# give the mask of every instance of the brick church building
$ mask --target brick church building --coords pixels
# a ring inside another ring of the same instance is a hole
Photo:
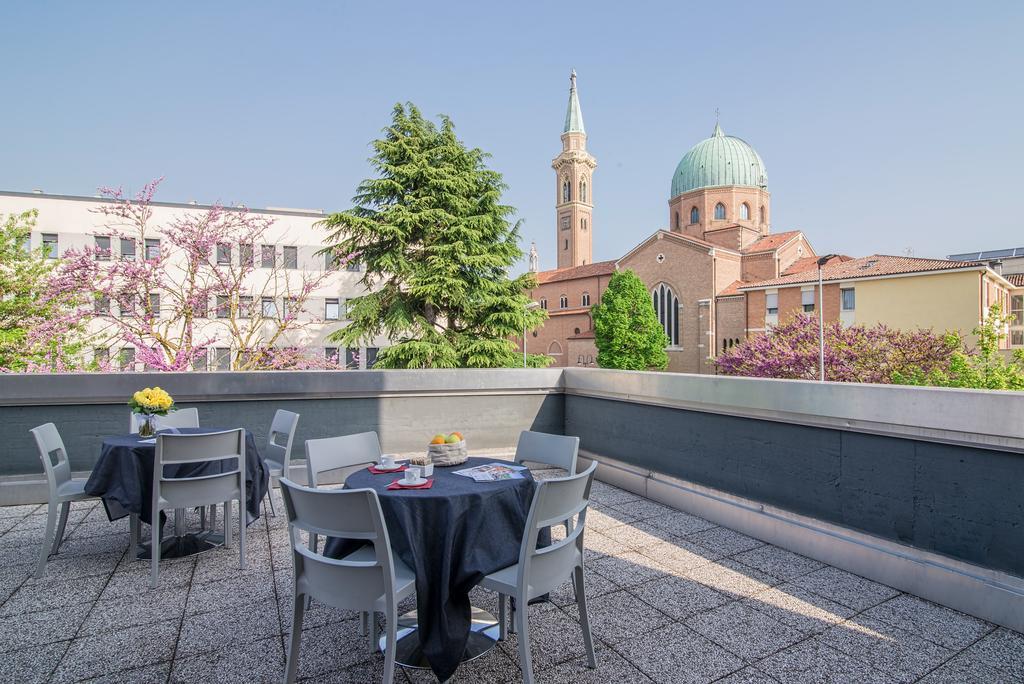
[[[633,270],[647,286],[657,315],[669,339],[669,371],[714,374],[714,358],[724,350],[798,312],[817,312],[818,255],[803,231],[771,232],[771,198],[765,165],[756,151],[744,140],[725,134],[717,122],[710,137],[697,143],[682,157],[673,174],[668,202],[667,229],[658,230],[619,259],[597,262],[592,261],[595,159],[587,150],[587,137],[573,71],[560,153],[554,160],[557,268],[536,273],[537,287],[528,294],[550,315],[543,327],[526,336],[527,352],[552,356],[554,366],[594,366],[597,358],[590,308],[598,303],[614,271]],[[898,327],[970,328],[984,317],[985,306],[998,298],[1010,309],[1011,295],[1023,291],[984,263],[876,255],[858,260],[832,254],[822,268],[825,321],[882,322]],[[955,317],[946,313],[903,321],[899,318],[908,312],[921,311],[920,294],[953,289],[960,293],[963,302]],[[858,309],[856,293],[863,290],[874,301],[887,302],[888,311]],[[531,246],[530,269],[538,272],[536,247]]]

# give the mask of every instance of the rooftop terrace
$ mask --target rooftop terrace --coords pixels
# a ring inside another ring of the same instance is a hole
[[[185,404],[198,406],[205,425],[243,425],[260,434],[275,406],[302,413],[298,439],[377,429],[387,451],[413,451],[427,434],[457,419],[472,445],[499,456],[525,427],[580,435],[585,458],[600,461],[586,534],[588,598],[599,668],[587,670],[569,587],[530,609],[535,675],[541,682],[1015,682],[1024,680],[1022,509],[1024,469],[1021,398],[1007,393],[864,387],[596,371],[532,372],[232,374],[161,375],[158,381]],[[100,503],[74,504],[66,540],[41,581],[29,578],[47,507],[32,503],[0,507],[0,675],[2,681],[281,681],[290,619],[291,562],[284,516],[261,518],[249,528],[247,571],[239,571],[237,553],[222,549],[161,564],[160,588],[148,589],[148,565],[129,557],[127,521],[110,522]],[[153,382],[144,376],[0,378],[0,419],[6,424],[0,502],[38,497],[31,452],[20,433],[50,419],[62,429],[76,470],[87,471],[102,435],[125,431],[124,391]],[[379,682],[384,658],[368,652],[356,615],[315,605],[306,617],[299,676],[317,682]],[[514,635],[486,655],[461,666],[452,682],[516,682],[519,676]],[[396,682],[435,681],[429,671],[399,669]],[[494,596],[476,589],[473,603],[495,612]]]

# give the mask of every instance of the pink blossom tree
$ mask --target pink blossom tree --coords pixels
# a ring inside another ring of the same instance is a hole
[[[104,218],[105,234],[122,246],[121,258],[113,258],[109,251],[94,247],[66,252],[55,277],[59,290],[91,291],[90,304],[73,313],[88,320],[98,343],[135,347],[135,358],[152,370],[177,371],[192,369],[215,343],[232,348],[231,366],[233,370],[271,369],[323,362],[322,355],[292,347],[288,353],[277,350],[305,325],[319,320],[305,309],[310,296],[329,276],[329,271],[314,272],[286,268],[275,251],[273,263],[257,270],[255,248],[267,242],[266,235],[274,221],[241,209],[214,206],[204,210],[183,212],[164,225],[154,225],[152,201],[160,179],[150,182],[131,199],[119,188],[100,188],[108,202],[93,210]]]
[[[930,373],[948,367],[957,347],[949,343],[948,339],[929,330],[903,331],[879,325],[870,328],[861,325],[845,326],[838,322],[831,322],[824,327],[825,377],[830,381],[878,383],[893,383],[901,378]],[[800,314],[793,318],[726,351],[715,360],[720,372],[726,375],[768,378],[819,379],[819,326],[817,317]]]

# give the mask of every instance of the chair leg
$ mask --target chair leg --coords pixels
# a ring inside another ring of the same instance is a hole
[[[287,657],[285,682],[288,684],[295,682],[299,660],[302,625],[305,609],[306,597],[300,595],[295,595],[293,602],[293,613],[292,628]]]
[[[363,611],[360,614],[360,635],[365,636],[368,631],[368,616],[367,612]]]
[[[507,634],[506,603],[506,595],[498,593],[498,604],[499,614],[498,618],[499,624],[499,641],[505,641]]]
[[[273,478],[270,478],[267,491],[266,496],[269,501],[272,517],[277,517],[272,493],[273,491]]]
[[[523,682],[525,684],[533,684],[534,680],[532,670],[532,660],[528,627],[528,601],[525,596],[517,597],[524,599],[515,614],[517,631],[518,631],[518,646]]]
[[[140,524],[139,517],[135,514],[130,514],[130,552],[134,560],[138,558],[138,549],[140,538]]]
[[[210,521],[210,525],[209,529],[215,532],[217,523],[217,504],[210,505],[209,517]]]
[[[58,525],[51,552],[54,556],[57,554],[63,539],[69,514],[70,506],[70,502],[64,502],[61,507],[61,511]]]
[[[375,654],[379,648],[379,635],[377,625],[377,611],[373,611],[369,613],[369,620],[368,629],[370,652]],[[393,650],[391,647],[391,642],[389,642],[388,647],[389,651]]]
[[[385,653],[385,660],[382,680],[384,684],[391,684],[394,678],[397,646],[397,614],[393,607],[387,616],[386,632],[387,646]]]
[[[224,502],[224,519],[223,523],[224,529],[224,544],[225,548],[232,548],[231,518],[232,516],[232,502]]]
[[[516,622],[517,618],[517,603],[515,597],[509,596],[509,609],[510,613],[509,624],[509,633],[514,634],[517,632]]]
[[[160,539],[160,511],[154,511],[151,526],[151,587],[154,588],[158,585],[158,566],[161,548]]]
[[[36,579],[44,576],[47,561],[52,547],[57,518],[56,501],[51,501],[48,507],[47,520],[45,529],[43,542],[40,551],[40,555],[35,574]]]
[[[201,531],[205,531],[207,527],[206,524],[206,506],[199,506],[200,523]]]
[[[589,618],[586,602],[584,573],[582,567],[578,566],[575,570],[574,575],[574,581],[576,592],[577,603],[580,616],[580,622],[583,634],[584,643],[588,659],[588,666],[592,669],[597,667]]]
[[[241,500],[239,503],[239,517],[238,515],[239,533],[240,561],[240,569],[244,571],[246,568],[246,557],[245,553],[246,537],[246,513],[244,504]]]

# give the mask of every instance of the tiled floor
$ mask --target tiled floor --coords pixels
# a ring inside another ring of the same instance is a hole
[[[553,594],[550,602],[529,608],[535,673],[540,682],[712,682],[758,684],[765,682],[1024,682],[1024,636],[811,560],[597,482],[587,530],[589,607],[597,647],[598,669],[587,669],[575,605],[568,586]],[[108,522],[102,506],[90,503],[73,507],[68,537],[42,581],[29,578],[45,518],[45,506],[0,507],[0,681],[235,682],[281,681],[290,624],[291,570],[284,518],[263,518],[249,528],[248,571],[239,573],[236,553],[221,549],[188,559],[162,562],[159,589],[148,589],[148,567],[127,557],[127,524]],[[355,615],[315,605],[306,621],[299,675],[317,682],[380,682],[383,657],[369,653]],[[482,658],[462,666],[452,682],[519,682],[515,636]],[[433,682],[429,672],[398,670],[397,682]],[[478,590],[473,602],[488,609],[494,598]]]

